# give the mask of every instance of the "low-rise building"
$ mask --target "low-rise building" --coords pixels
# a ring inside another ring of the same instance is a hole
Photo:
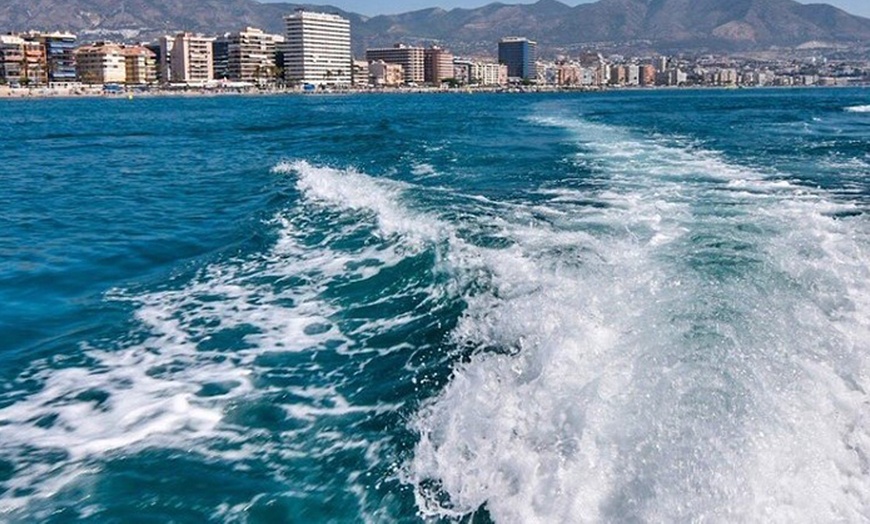
[[[453,68],[454,72],[453,77],[458,83],[468,85],[491,86],[502,86],[508,84],[508,65],[491,62],[480,62],[469,60],[459,59],[455,59]]]
[[[371,79],[371,83],[376,86],[385,87],[396,87],[405,83],[407,77],[402,66],[398,64],[386,62],[382,60],[369,63],[369,72]]]
[[[354,60],[352,68],[352,85],[359,87],[364,87],[370,85],[370,80],[369,63],[364,60]]]
[[[130,46],[123,49],[125,61],[126,75],[125,82],[129,85],[142,85],[155,83],[157,79],[156,56],[152,51],[143,46]]]
[[[120,45],[104,42],[99,42],[94,44],[83,46],[78,48],[75,53],[77,77],[82,83],[89,84],[126,83],[126,63],[124,51]]]
[[[579,65],[571,64],[561,64],[557,66],[557,76],[556,83],[561,86],[577,86],[582,84],[582,69]]]
[[[403,69],[404,73],[404,81],[408,84],[422,84],[425,80],[425,50],[421,47],[412,47],[397,43],[394,47],[388,48],[370,49],[366,51],[366,60],[370,62],[382,61],[387,63],[400,65]]]
[[[12,35],[0,35],[0,82],[13,85],[20,84],[23,72],[24,52],[23,44],[24,40],[18,36]]]

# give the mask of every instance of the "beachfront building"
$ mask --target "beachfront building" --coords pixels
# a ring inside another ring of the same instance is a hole
[[[325,85],[340,86],[349,86],[352,82],[353,59],[351,52],[351,34],[350,21],[337,15],[298,10],[293,14],[284,17],[286,30],[284,45],[280,46],[284,56],[284,76],[289,82],[321,86]]]
[[[41,42],[24,38],[23,45],[23,66],[21,82],[30,86],[43,86],[47,84],[48,80],[46,61],[45,49]]]
[[[474,62],[471,71],[472,78],[475,84],[485,86],[502,86],[508,84],[509,74],[507,65],[490,62]]]
[[[216,38],[212,43],[213,78],[217,80],[225,80],[229,78],[229,73],[228,69],[229,63],[229,44],[230,34],[227,33]]]
[[[214,39],[200,35],[185,32],[179,33],[174,37],[169,60],[170,81],[174,83],[203,84],[213,80],[214,76],[213,72],[212,43]]]
[[[650,64],[646,64],[639,67],[639,82],[641,86],[651,86],[655,85],[656,70],[654,66]]]
[[[641,66],[634,64],[630,64],[627,69],[627,84],[630,86],[641,86],[641,81],[640,77],[641,75]]]
[[[583,70],[578,64],[558,64],[556,67],[556,76],[555,83],[560,86],[578,86],[582,84],[583,76]]]
[[[75,34],[64,32],[36,33],[33,39],[39,42],[43,47],[45,56],[47,80],[50,86],[65,86],[76,82],[75,50],[77,38]]]
[[[412,47],[401,44],[397,44],[390,48],[368,49],[366,52],[366,59],[370,62],[382,61],[388,63],[402,66],[404,73],[404,80],[406,84],[420,84],[425,82],[425,50],[421,47]]]
[[[18,36],[10,35],[0,35],[0,83],[12,85],[19,85],[22,77],[23,64],[24,58],[23,39]]]
[[[404,70],[401,65],[385,62],[381,60],[369,63],[369,73],[372,80],[372,84],[379,87],[397,87],[401,85],[405,82],[405,77]]]
[[[126,83],[126,65],[124,51],[120,45],[102,42],[97,43],[80,47],[76,51],[75,56],[77,77],[82,83],[89,84]]]
[[[622,86],[626,85],[627,75],[627,70],[626,66],[617,64],[610,67],[609,83],[614,86]]]
[[[439,47],[432,47],[424,50],[424,81],[431,84],[438,85],[449,79],[454,79],[454,68],[453,64],[454,58],[453,54]]]
[[[155,42],[145,45],[148,49],[155,53],[156,57],[157,77],[158,82],[165,84],[171,82],[171,55],[174,44],[174,37],[170,36],[161,36]]]
[[[506,65],[490,62],[480,62],[469,60],[456,59],[454,62],[454,77],[458,83],[469,85],[490,86],[501,86],[508,84],[508,71]]]
[[[364,60],[353,60],[352,79],[353,86],[364,87],[370,85],[369,63]]]
[[[526,38],[514,37],[506,37],[501,40],[498,45],[498,57],[499,63],[507,65],[509,78],[517,80],[535,81],[537,77],[536,54],[537,43]]]
[[[153,51],[143,46],[130,46],[123,49],[125,61],[126,76],[125,81],[127,85],[143,85],[155,83],[157,79],[156,54]]]
[[[265,33],[259,29],[249,27],[244,30],[236,33],[232,33],[226,36],[227,51],[226,78],[234,81],[258,83],[274,79],[277,73],[276,56],[276,45],[279,41],[283,41],[283,37]]]

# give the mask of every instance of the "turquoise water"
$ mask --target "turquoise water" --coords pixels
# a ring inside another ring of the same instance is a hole
[[[11,100],[0,103],[0,468],[0,520],[15,522],[331,522],[860,521],[870,516],[870,93],[859,89],[775,91],[680,91],[534,95],[438,95]]]

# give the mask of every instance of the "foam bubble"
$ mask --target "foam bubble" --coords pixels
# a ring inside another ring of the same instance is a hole
[[[858,105],[856,106],[850,106],[845,108],[844,110],[848,112],[859,113],[866,113],[870,112],[870,105]]]

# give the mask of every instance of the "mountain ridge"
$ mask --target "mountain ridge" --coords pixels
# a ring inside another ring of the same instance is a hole
[[[299,8],[336,13],[351,19],[355,52],[359,55],[366,47],[385,46],[401,41],[411,43],[438,43],[459,52],[471,52],[493,48],[499,38],[509,35],[527,36],[538,41],[543,51],[564,49],[599,42],[644,42],[653,47],[680,47],[690,50],[766,49],[772,47],[796,47],[808,41],[839,43],[870,42],[870,21],[826,4],[801,4],[793,0],[602,0],[572,7],[556,0],[541,0],[532,4],[490,4],[474,9],[458,8],[449,10],[430,8],[393,15],[364,16],[334,7],[287,3],[261,3],[254,0],[8,0],[0,9],[0,27],[3,31],[68,29],[91,39],[119,35],[126,39],[149,39],[159,34],[181,30],[218,34],[252,25],[277,34],[283,32],[282,16]]]

